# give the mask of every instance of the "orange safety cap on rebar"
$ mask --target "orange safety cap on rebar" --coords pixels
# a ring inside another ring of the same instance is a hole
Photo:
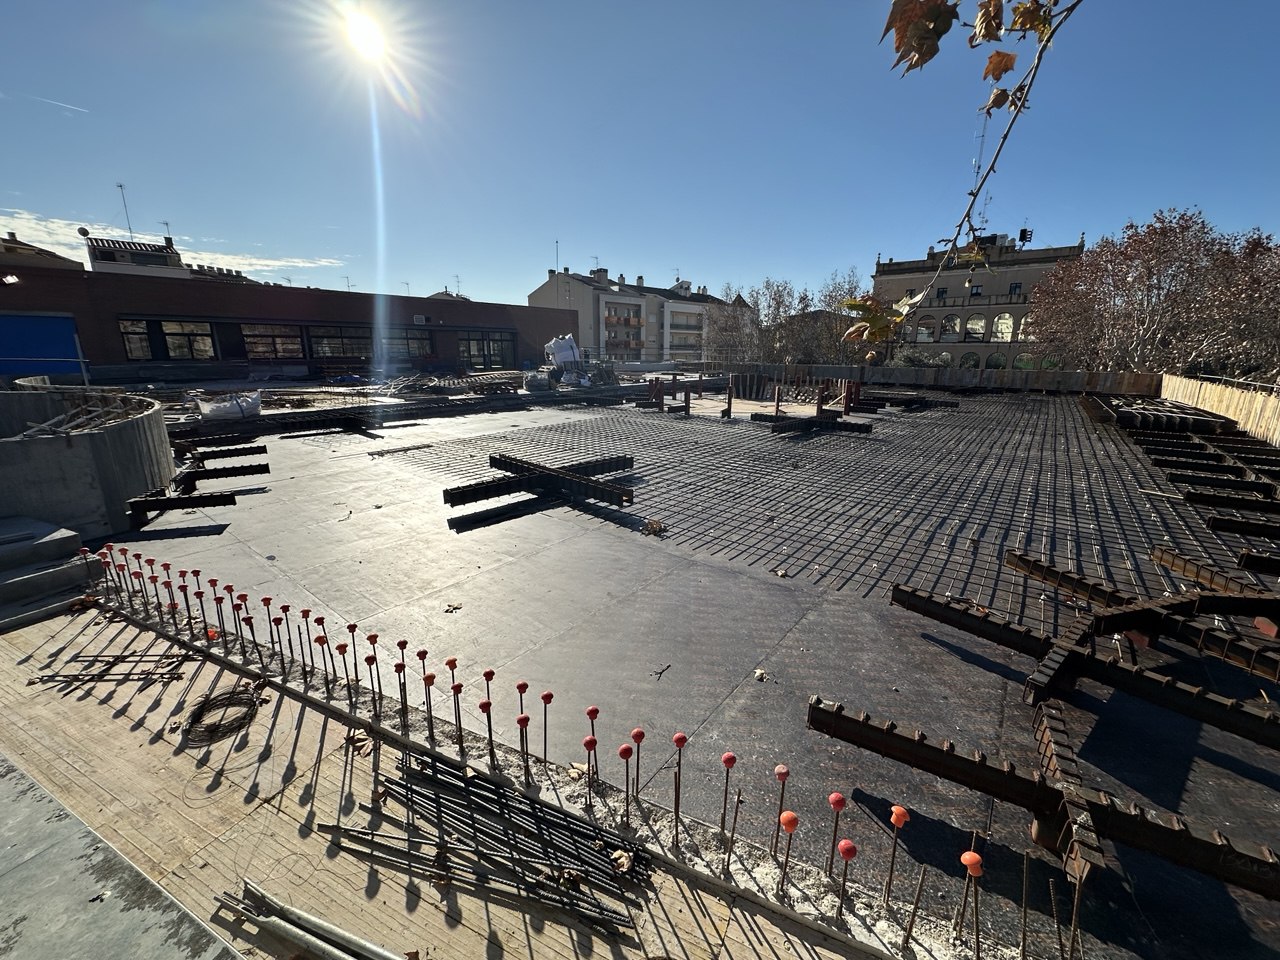
[[[797,814],[793,811],[787,810],[782,813],[779,817],[779,822],[783,830],[789,834],[793,833],[798,825],[799,819]]]
[[[961,862],[967,869],[971,877],[979,877],[983,875],[982,864],[982,856],[971,850],[963,853],[960,858]]]
[[[910,815],[906,808],[899,805],[895,805],[891,807],[891,823],[896,828],[901,828],[904,824],[910,820]]]

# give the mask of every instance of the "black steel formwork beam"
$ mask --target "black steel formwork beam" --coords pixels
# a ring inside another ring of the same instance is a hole
[[[1254,480],[1244,479],[1239,476],[1225,476],[1212,473],[1170,471],[1165,475],[1169,482],[1178,485],[1255,494],[1266,499],[1275,499],[1276,484],[1268,480]]]
[[[536,474],[544,487],[567,496],[575,496],[602,502],[618,507],[634,504],[634,492],[629,488],[597,480],[575,472],[570,468],[565,469],[549,467],[508,455],[495,454],[490,457],[491,467],[519,474]],[[632,469],[635,463],[631,457],[611,458],[622,464],[614,469]]]
[[[1222,532],[1229,532],[1262,539],[1280,539],[1280,522],[1269,522],[1251,518],[1245,518],[1214,514],[1206,518],[1206,526],[1211,530]]]
[[[1030,811],[1034,817],[1032,835],[1036,843],[1068,858],[1074,851],[1062,841],[1072,836],[1067,821],[1075,807],[1087,812],[1098,837],[1150,852],[1165,859],[1274,900],[1280,900],[1280,858],[1267,846],[1233,841],[1218,830],[1197,825],[1176,816],[1160,815],[1101,791],[1068,784],[1054,785],[1038,771],[1027,777],[1006,760],[993,765],[980,750],[969,756],[959,753],[950,740],[933,745],[922,731],[903,732],[891,721],[876,724],[865,712],[851,717],[842,706],[813,695],[808,702],[807,725],[811,729]]]
[[[176,496],[141,497],[128,501],[130,516],[130,524],[133,529],[140,529],[146,525],[149,513],[181,509],[196,509],[218,506],[235,506],[237,502],[236,495],[231,493],[199,493]]]
[[[183,482],[193,484],[206,480],[270,474],[270,466],[266,463],[254,463],[221,467],[197,468],[186,471],[182,476]]]
[[[1240,552],[1237,558],[1237,565],[1242,569],[1270,575],[1280,575],[1280,554],[1254,551],[1246,548]]]
[[[1258,497],[1236,496],[1206,490],[1190,489],[1183,492],[1183,499],[1190,503],[1206,506],[1269,514],[1280,514],[1280,501]]]
[[[268,451],[265,444],[255,445],[227,446],[223,448],[211,450],[199,450],[194,454],[195,458],[203,462],[244,457],[254,455],[266,455]]]
[[[549,483],[544,474],[525,469],[512,471],[510,476],[498,477],[443,490],[444,503],[451,506],[459,506],[522,492],[536,493],[552,488],[552,492],[558,492],[558,488]],[[634,459],[629,456],[612,456],[586,461],[561,468],[562,471],[586,477],[590,477],[634,468]],[[490,464],[499,469],[508,469],[496,465],[492,456]]]

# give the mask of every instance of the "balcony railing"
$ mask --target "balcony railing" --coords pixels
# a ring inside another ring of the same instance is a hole
[[[689,324],[685,323],[671,322],[668,327],[674,331],[685,331],[700,332],[704,329],[701,324]]]
[[[643,320],[638,317],[626,317],[622,316],[606,315],[604,321],[607,326],[638,327],[643,326]]]
[[[1029,298],[1028,294],[985,295],[939,298],[934,297],[926,298],[916,308],[917,312],[927,309],[939,309],[947,307],[958,307],[988,305],[1017,304],[1026,304]]]

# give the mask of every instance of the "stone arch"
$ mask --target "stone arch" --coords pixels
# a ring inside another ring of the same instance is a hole
[[[975,352],[968,352],[959,357],[958,367],[961,369],[979,369],[981,365],[979,355]]]
[[[1037,360],[1030,352],[1021,352],[1014,357],[1013,364],[1013,369],[1018,370],[1033,370],[1037,369]]]
[[[1007,355],[1002,352],[994,352],[987,357],[986,361],[985,368],[989,370],[998,370],[1006,368],[1008,361]]]
[[[991,340],[999,342],[1008,342],[1012,340],[1014,328],[1014,321],[1013,316],[1009,313],[1005,312],[996,316],[993,322],[992,329]]]
[[[964,339],[967,341],[985,341],[987,332],[986,327],[986,318],[984,314],[980,313],[973,313],[966,319]]]

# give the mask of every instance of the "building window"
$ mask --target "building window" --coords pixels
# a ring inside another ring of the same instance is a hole
[[[965,335],[965,341],[984,341],[986,333],[986,319],[984,314],[978,313],[974,313],[966,320]]]
[[[1022,282],[1014,282],[1009,284],[1009,296],[1019,296],[1022,292]]]
[[[938,287],[935,291],[935,299],[942,300],[946,299],[948,292],[948,287]]]
[[[165,337],[168,359],[206,360],[215,359],[215,354],[210,324],[206,322],[162,321],[162,331]]]
[[[396,329],[383,341],[388,359],[422,359],[434,356],[434,349],[432,332],[413,329]]]
[[[970,289],[970,297],[982,296],[983,284],[971,284]]]
[[[461,331],[459,335],[459,347],[460,359],[465,367],[475,370],[502,369],[512,369],[516,368],[515,355],[515,332]]]
[[[247,357],[252,360],[299,359],[304,357],[301,332],[300,328],[281,324],[242,324],[240,329],[245,343]]]
[[[927,315],[919,319],[916,332],[915,342],[920,343],[926,343],[933,342],[935,338],[935,318],[931,315]]]
[[[993,324],[991,340],[995,341],[1004,342],[1008,342],[1012,340],[1014,321],[1012,315],[1008,313],[1001,313],[995,317]]]
[[[958,365],[960,369],[978,369],[980,366],[980,359],[977,353],[973,352],[969,352],[964,354],[960,357]]]
[[[1032,354],[1023,352],[1016,355],[1013,362],[1013,369],[1018,370],[1035,370],[1037,367],[1036,359]]]
[[[129,361],[152,360],[152,355],[146,322],[141,320],[121,320],[119,326],[124,342],[126,356]]]
[[[940,337],[939,338],[941,342],[953,342],[961,340],[961,323],[958,315],[952,314],[944,317],[942,321]]]
[[[989,355],[986,361],[986,369],[993,370],[1006,368],[1007,364],[1007,356],[1001,352],[997,352]]]
[[[310,329],[311,355],[315,358],[369,358],[372,354],[372,343],[369,327],[315,327]]]

